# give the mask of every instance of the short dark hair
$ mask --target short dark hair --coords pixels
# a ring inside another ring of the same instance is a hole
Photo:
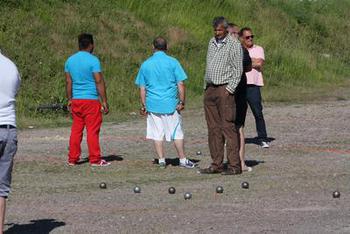
[[[242,37],[244,32],[247,31],[253,32],[252,31],[252,29],[248,27],[243,27],[239,32],[239,37]]]
[[[83,33],[78,36],[79,49],[81,49],[79,50],[86,49],[88,48],[90,44],[94,44],[93,39],[93,38],[92,34],[87,33]]]
[[[218,26],[222,24],[227,30],[228,24],[228,23],[225,17],[221,16],[217,16],[219,17],[216,17],[213,19],[212,26],[215,28],[219,27]]]
[[[155,49],[163,51],[167,50],[167,41],[162,37],[159,36],[157,37],[153,40],[153,45]]]

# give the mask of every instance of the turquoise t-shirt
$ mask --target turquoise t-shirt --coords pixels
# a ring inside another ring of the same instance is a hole
[[[73,55],[68,58],[65,64],[65,72],[70,74],[72,79],[72,99],[91,99],[95,100],[98,99],[98,94],[93,73],[101,72],[101,67],[99,59],[95,56],[88,52],[84,51],[79,51]]]
[[[142,64],[134,83],[140,87],[145,87],[146,91],[146,110],[149,112],[161,114],[170,114],[175,112],[178,101],[178,90],[177,85],[178,83],[187,79],[187,75],[180,64],[175,58],[168,56],[165,52],[161,51],[157,51],[149,58]]]

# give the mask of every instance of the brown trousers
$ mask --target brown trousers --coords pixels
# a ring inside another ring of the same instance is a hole
[[[210,153],[213,161],[211,166],[215,169],[223,170],[224,149],[225,139],[226,141],[226,148],[228,164],[228,169],[241,170],[241,166],[239,154],[239,134],[235,125],[236,107],[234,95],[228,95],[225,93],[226,89],[226,85],[219,86],[210,86],[206,89],[204,99],[205,116],[206,118],[208,129],[208,138]]]

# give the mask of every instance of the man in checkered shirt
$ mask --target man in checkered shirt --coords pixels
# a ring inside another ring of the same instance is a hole
[[[208,137],[210,153],[213,161],[209,167],[200,170],[201,173],[208,174],[220,173],[224,175],[233,175],[241,173],[241,165],[239,155],[239,150],[238,131],[235,126],[235,119],[236,111],[234,95],[236,87],[240,81],[243,70],[242,59],[243,61],[243,54],[240,42],[229,34],[227,30],[228,26],[227,20],[223,17],[217,17],[213,19],[214,36],[209,42],[205,78],[205,90],[204,103],[205,113],[208,129]],[[223,162],[224,156],[225,142],[226,140],[226,147],[228,164],[226,172],[224,171]]]

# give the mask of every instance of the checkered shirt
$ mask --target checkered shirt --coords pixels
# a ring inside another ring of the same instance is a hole
[[[207,60],[205,76],[205,80],[204,89],[207,83],[211,83],[215,85],[227,84],[226,88],[230,93],[234,93],[237,86],[240,81],[243,70],[243,53],[242,49],[241,44],[237,39],[233,38],[228,34],[223,41],[221,45],[217,44],[214,36],[209,42],[207,56]]]

